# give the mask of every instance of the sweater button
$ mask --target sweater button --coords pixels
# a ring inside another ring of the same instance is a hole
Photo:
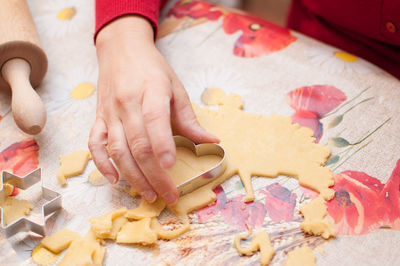
[[[386,24],[386,29],[391,33],[395,33],[397,32],[397,28],[395,24],[391,21],[387,21]]]

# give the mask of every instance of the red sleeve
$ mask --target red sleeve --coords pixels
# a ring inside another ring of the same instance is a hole
[[[124,15],[129,15],[129,14],[142,16],[148,19],[152,24],[154,29],[155,35],[157,34],[158,24],[158,20],[159,12],[162,7],[168,0],[96,0],[96,24],[94,40],[102,28],[115,19]]]

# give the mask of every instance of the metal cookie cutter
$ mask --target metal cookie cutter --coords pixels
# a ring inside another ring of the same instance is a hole
[[[1,218],[1,227],[4,231],[6,237],[10,237],[23,230],[26,229],[33,232],[43,236],[45,235],[45,218],[49,215],[58,210],[62,207],[62,199],[60,194],[56,192],[41,185],[42,191],[42,197],[48,201],[42,205],[41,223],[35,222],[26,217],[22,217],[8,225],[5,225],[4,212],[0,206]],[[41,181],[41,168],[38,168],[30,173],[23,177],[18,176],[5,171],[2,172],[2,177],[0,180],[0,200],[5,200],[6,194],[4,188],[5,181],[10,184],[21,189],[25,190],[29,188],[35,184]]]
[[[220,162],[214,167],[196,176],[189,179],[181,184],[177,186],[180,196],[184,195],[193,191],[209,183],[221,175],[225,171],[226,167],[225,155],[225,151],[220,145],[213,143],[194,144],[192,141],[182,136],[174,136],[174,139],[176,147],[182,147],[187,148],[193,152],[196,156],[211,155],[216,155],[222,158],[221,159]]]

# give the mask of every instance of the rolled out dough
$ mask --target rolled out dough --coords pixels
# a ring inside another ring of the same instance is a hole
[[[232,93],[228,95],[222,90],[218,88],[208,88],[203,92],[202,97],[202,101],[207,105],[222,105],[229,106],[234,108],[243,109],[243,102],[242,98],[238,95]]]

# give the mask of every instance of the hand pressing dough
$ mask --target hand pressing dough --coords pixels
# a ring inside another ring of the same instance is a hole
[[[240,255],[251,256],[260,249],[260,265],[268,265],[272,259],[274,255],[274,250],[271,243],[268,233],[262,231],[254,235],[251,242],[249,247],[243,249],[240,244],[241,240],[247,239],[252,233],[252,229],[250,226],[247,235],[236,235],[234,241],[234,245]]]
[[[98,169],[96,169],[89,175],[88,182],[94,186],[102,186],[108,183],[108,181],[101,173]]]
[[[75,240],[77,240],[81,238],[79,234],[68,229],[65,228],[49,236],[46,236],[41,242],[42,245],[49,250],[54,253],[59,253],[68,247]]]
[[[142,199],[140,204],[138,208],[128,210],[125,215],[126,218],[138,220],[145,218],[148,218],[157,217],[165,207],[166,205],[163,199],[159,197],[154,203],[148,203],[146,200]]]
[[[33,262],[39,265],[46,265],[53,264],[57,261],[61,254],[62,253],[56,253],[56,254],[47,249],[41,244],[38,244],[32,251],[32,258]]]
[[[299,247],[291,251],[287,254],[287,259],[285,265],[286,266],[315,266],[316,264],[316,258],[311,249],[307,246],[302,246],[304,247]]]
[[[118,217],[123,216],[127,212],[127,208],[124,207],[117,210],[110,212],[105,215],[101,217],[94,217],[89,219],[92,225],[92,229],[96,236],[98,238],[102,239],[109,238],[113,228],[113,220],[114,220]]]
[[[177,147],[176,162],[172,168],[167,171],[176,186],[181,184],[185,181],[202,173],[212,168],[217,165],[222,158],[216,155],[211,155],[197,156],[190,150],[186,148],[182,147]]]
[[[243,109],[243,102],[242,98],[238,95],[232,93],[228,95],[222,90],[218,88],[208,88],[203,92],[202,97],[202,101],[207,105],[223,105],[228,106],[239,109]]]
[[[327,212],[327,208],[326,203],[322,196],[318,196],[318,197],[314,199],[308,203],[301,206],[300,209],[301,214],[304,216],[304,221],[301,225],[301,229],[307,233],[314,235],[320,235],[326,239],[336,236],[336,231],[331,222],[326,218]]]
[[[155,243],[157,240],[157,235],[150,227],[151,218],[144,218],[144,219],[137,221],[127,223],[122,227],[117,236],[116,242],[126,244],[134,244],[134,243],[138,244],[149,245]]]
[[[8,225],[21,218],[22,217],[29,215],[30,212],[33,208],[33,206],[29,201],[12,197],[5,197],[5,199],[1,200],[0,201],[0,205],[3,209],[3,216],[5,220],[5,225]]]
[[[60,156],[60,167],[57,173],[57,177],[59,182],[62,186],[66,184],[66,178],[79,175],[83,173],[83,172],[86,168],[88,162],[91,158],[91,156],[90,152],[82,150],[80,150],[72,153]]]

